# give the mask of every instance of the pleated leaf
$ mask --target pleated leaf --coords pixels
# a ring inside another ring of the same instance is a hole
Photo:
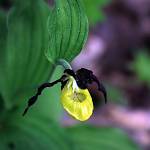
[[[63,129],[57,125],[55,123],[45,119],[40,120],[42,121],[37,121],[36,119],[32,118],[25,119],[17,118],[17,120],[16,121],[13,117],[13,121],[11,118],[10,123],[9,123],[2,128],[0,136],[0,150],[47,150],[61,150],[59,149],[66,150],[70,150],[71,148],[71,143],[68,141],[70,141],[66,135],[64,133]]]
[[[35,118],[43,117],[43,116],[56,121],[60,122],[60,121],[62,118],[63,113],[63,108],[60,102],[60,97],[61,87],[60,83],[50,88],[46,88],[39,97],[37,101],[29,110],[25,117],[31,116],[32,117],[37,117]],[[21,99],[21,98],[25,100],[24,102],[25,103],[18,107],[22,107],[20,111],[20,114],[22,114],[24,110],[27,105],[27,101],[28,101],[29,97],[33,96],[33,94],[37,91],[37,87],[34,93],[31,91],[32,92],[28,95],[21,96],[19,99]],[[62,68],[61,67],[57,67],[54,71],[50,81],[49,82],[53,81],[59,78],[63,72]]]
[[[118,129],[112,128],[101,128],[84,125],[85,126],[77,126],[68,128],[68,133],[70,133],[72,138],[74,139],[74,141],[76,144],[74,148],[77,150],[137,150],[139,149],[137,146],[125,133]]]
[[[82,5],[81,0],[55,0],[55,6],[49,18],[48,24],[49,36],[49,45],[47,50],[46,51],[46,55],[49,61],[55,63],[56,60],[60,58],[65,59],[70,62],[75,56],[77,56],[82,49],[84,45],[87,38],[88,32],[88,20]]]
[[[50,75],[52,72],[52,67],[49,63],[44,55],[44,52],[47,45],[48,35],[46,26],[48,18],[50,11],[47,5],[44,1],[40,0],[29,0],[27,1],[17,1],[15,5],[9,14],[7,24],[7,29],[8,31],[6,44],[6,48],[3,48],[2,51],[6,51],[2,57],[3,59],[3,77],[1,85],[1,89],[2,95],[5,101],[6,107],[10,108],[15,102],[16,96],[24,92],[30,91],[35,88],[40,84],[44,82],[49,79]]]
[[[5,52],[6,46],[7,29],[6,24],[6,18],[7,20],[6,15],[3,11],[0,10],[0,113],[4,107],[4,105],[2,93],[3,86],[4,84],[3,85],[4,81],[4,75],[5,77],[4,70],[4,57],[3,57]]]

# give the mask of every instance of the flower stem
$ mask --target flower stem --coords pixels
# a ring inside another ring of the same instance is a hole
[[[56,63],[56,65],[60,65],[63,66],[64,69],[71,69],[72,71],[72,67],[71,66],[66,60],[62,59],[58,59]]]

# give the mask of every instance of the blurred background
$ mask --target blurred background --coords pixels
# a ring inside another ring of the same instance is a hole
[[[84,50],[80,54],[72,63],[74,68],[77,69],[82,67],[89,68],[94,71],[99,78],[100,81],[104,82],[107,88],[109,103],[106,105],[101,106],[102,100],[102,96],[95,89],[94,84],[90,89],[94,98],[95,105],[96,109],[94,117],[91,118],[90,122],[97,125],[110,125],[118,126],[126,130],[142,147],[146,149],[150,149],[150,135],[149,131],[150,127],[150,67],[149,69],[150,61],[150,0],[126,0],[98,1],[93,4],[95,2],[85,1],[86,9],[89,16],[90,26],[90,31],[88,41]]]
[[[46,0],[41,3],[34,9],[35,4],[38,1],[34,0],[21,1],[17,5],[15,11],[14,10],[15,1],[11,0],[0,0],[0,60],[1,66],[0,81],[0,114],[0,150],[33,149],[41,150],[56,149],[74,149],[71,147],[75,143],[74,148],[80,150],[139,150],[150,150],[150,0],[83,0],[89,21],[90,29],[87,43],[82,51],[71,63],[74,70],[77,70],[83,67],[92,70],[100,80],[106,87],[108,95],[108,102],[105,106],[103,95],[96,90],[95,84],[89,87],[95,106],[94,114],[87,123],[81,123],[75,120],[63,111],[62,107],[59,102],[60,84],[51,89],[46,89],[37,104],[31,109],[26,118],[22,121],[20,114],[23,110],[29,97],[35,92],[35,88],[41,83],[45,82],[51,76],[51,80],[54,80],[61,76],[62,68],[57,68],[52,75],[53,69],[44,56],[43,48],[42,44],[36,44],[44,41],[45,36],[46,30],[44,24],[40,26],[40,21],[43,16],[45,17],[45,25],[49,10],[54,2],[51,0]],[[31,5],[27,11],[25,7],[29,5]],[[7,17],[10,16],[10,23]],[[33,4],[27,4],[31,1]],[[15,12],[11,15],[12,10]],[[46,8],[48,12],[44,12]],[[37,53],[36,57],[33,53]],[[27,40],[30,42],[25,42]]]

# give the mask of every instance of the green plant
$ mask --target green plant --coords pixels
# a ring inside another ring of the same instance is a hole
[[[0,150],[10,150],[8,149],[22,150],[26,149],[31,150],[50,150],[48,149],[57,150],[67,150],[78,149],[82,150],[87,149],[100,149],[101,147],[106,150],[109,149],[121,149],[123,145],[128,150],[138,150],[134,143],[129,140],[126,135],[118,133],[117,130],[109,129],[101,128],[89,127],[86,125],[81,128],[80,126],[68,128],[65,128],[60,125],[60,120],[62,112],[59,101],[59,95],[60,87],[59,85],[50,89],[47,89],[40,98],[40,100],[28,115],[24,117],[21,115],[25,107],[25,105],[29,97],[35,93],[35,89],[42,83],[48,81],[51,76],[53,80],[62,73],[62,68],[57,69],[54,74],[54,68],[56,68],[57,59],[65,59],[70,62],[81,50],[87,38],[88,26],[86,15],[82,8],[81,0],[56,0],[56,7],[52,11],[43,0],[32,0],[22,1],[16,0],[13,7],[8,14],[0,10],[0,89]],[[49,33],[47,29],[47,21],[50,14],[50,16],[48,25]],[[109,144],[112,139],[115,147]],[[48,61],[43,53],[47,50],[46,54],[48,59]],[[75,32],[80,27],[80,32]],[[90,140],[90,146],[87,144]],[[68,31],[72,34],[67,34]],[[130,141],[133,144],[129,144]]]
[[[144,82],[148,84],[149,86],[150,84],[150,70],[148,69],[150,65],[150,57],[148,53],[143,50],[143,51],[140,52],[135,55],[135,59],[133,63],[131,65],[132,70],[135,72],[138,78],[141,82]]]
[[[85,9],[88,17],[89,19],[89,21],[91,25],[95,25],[96,23],[104,20],[105,19],[105,15],[103,11],[102,12],[103,7],[110,3],[110,0],[83,0],[85,5]]]

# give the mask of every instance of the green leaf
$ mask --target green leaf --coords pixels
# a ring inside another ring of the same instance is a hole
[[[139,79],[143,82],[145,82],[149,84],[150,86],[150,70],[148,69],[150,65],[150,58],[149,54],[143,51],[141,52],[139,52],[136,56],[134,61],[131,65],[132,69],[136,74]]]
[[[83,47],[87,38],[88,32],[88,22],[87,17],[84,11],[82,4],[80,0],[55,0],[55,6],[49,18],[48,24],[49,36],[49,46],[46,52],[46,55],[49,61],[55,63],[55,61],[59,59],[60,58],[64,59],[70,62],[75,56],[77,56]]]
[[[103,7],[107,5],[110,1],[111,0],[94,0],[90,1],[86,0],[83,0],[85,5],[85,8],[89,21],[91,25],[95,25],[97,22],[102,21],[104,20],[105,16],[103,11],[102,10]]]
[[[114,86],[115,85],[108,84],[107,87],[108,94],[108,98],[110,102],[119,104],[126,105],[127,100],[126,100],[122,90]]]
[[[6,14],[2,11],[0,11],[0,30],[1,28],[0,33],[0,98],[1,96],[0,101],[0,106],[2,109],[3,105],[2,106],[3,102],[2,103],[3,99],[2,92],[1,92],[3,87],[2,86],[2,85],[4,81],[3,77],[5,76],[3,71],[4,65],[4,57],[3,57],[5,52],[6,44],[7,31],[6,24]]]
[[[26,119],[21,116],[21,117],[10,119],[7,124],[1,124],[0,133],[0,149],[3,150],[13,149],[18,150],[27,150],[25,149],[32,150],[61,150],[59,149],[66,150],[70,150],[71,148],[71,143],[68,141],[70,141],[68,138],[64,133],[65,133],[64,130],[53,122],[45,119],[40,120],[40,121],[33,118],[26,118]]]
[[[0,9],[0,30],[1,28],[0,33],[0,59],[1,57],[0,61],[0,65],[1,64],[3,57],[2,59],[3,51],[4,47],[5,49],[6,39],[7,34],[6,19],[6,14],[2,11]]]
[[[86,125],[82,126],[77,126],[68,128],[67,130],[70,134],[76,144],[75,149],[80,150],[101,150],[99,149],[106,150],[138,150],[138,148],[133,141],[131,141],[127,135],[125,133],[118,129],[114,128],[107,128],[109,127],[103,128],[93,127],[91,126]]]
[[[16,103],[17,96],[22,93],[26,93],[32,89],[36,88],[40,84],[48,80],[53,70],[52,66],[47,60],[44,54],[45,49],[48,43],[48,35],[46,27],[48,16],[50,11],[47,5],[44,1],[40,0],[34,1],[36,0],[29,0],[27,1],[17,1],[13,9],[10,11],[7,24],[8,29],[7,42],[6,49],[2,50],[6,52],[2,57],[4,58],[3,73],[3,77],[2,81],[1,88],[2,95],[5,100],[6,107],[9,108]]]
[[[61,90],[60,88],[60,84],[58,84],[50,88],[48,88],[43,91],[41,96],[39,96],[38,100],[32,108],[31,106],[31,108],[27,114],[27,116],[34,116],[38,118],[41,117],[46,117],[54,120],[58,122],[62,119],[62,110],[63,108],[60,102],[60,94]],[[61,74],[62,74],[63,70],[61,67],[57,67],[54,72],[51,78],[51,81],[53,81],[59,78],[60,78]],[[25,108],[27,104],[27,100],[25,104],[24,104],[20,113],[21,114]],[[31,95],[23,99],[29,100],[27,99],[32,96],[33,96],[34,93],[31,93]]]
[[[0,121],[2,117],[1,116],[3,115],[4,107],[4,102],[2,97],[0,93]]]

